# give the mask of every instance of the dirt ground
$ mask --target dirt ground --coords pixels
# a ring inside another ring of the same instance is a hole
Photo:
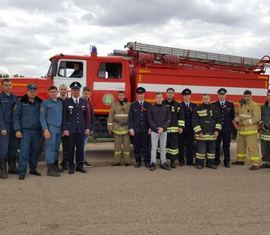
[[[112,160],[112,143],[88,144],[87,158],[95,166],[87,169],[88,174],[76,173],[72,176],[64,172],[60,178],[47,177],[44,163],[40,164],[41,177],[27,175],[25,181],[19,181],[16,176],[10,176],[8,180],[0,180],[0,234],[57,234],[134,234],[139,235],[150,234],[270,234],[270,170],[249,171],[247,165],[228,169],[221,166],[218,170],[205,169],[199,170],[189,166],[179,167],[169,173],[158,168],[154,173],[143,167],[136,169],[132,166],[128,167],[113,167],[108,165]]]

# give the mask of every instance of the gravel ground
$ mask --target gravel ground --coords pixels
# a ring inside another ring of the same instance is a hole
[[[136,169],[132,166],[128,167],[114,167],[108,166],[112,159],[112,143],[104,144],[89,144],[87,157],[94,165],[87,174],[77,173],[73,175],[64,172],[60,178],[27,176],[25,181],[20,181],[14,176],[10,176],[8,180],[0,180],[0,234],[107,234],[201,234],[270,234],[270,170],[249,171],[247,165],[228,169],[221,167],[217,170],[205,169],[199,170],[186,166],[167,172],[159,168],[153,173],[143,167]],[[46,171],[44,163],[40,163],[40,171],[45,175]]]

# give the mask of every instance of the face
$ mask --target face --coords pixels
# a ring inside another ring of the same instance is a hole
[[[12,88],[12,84],[9,80],[9,82],[4,82],[3,85],[3,91],[7,93],[11,93]]]
[[[57,97],[58,91],[55,89],[53,89],[49,91],[49,98],[53,100],[57,99]]]
[[[80,89],[71,89],[71,95],[76,98],[78,98],[80,95]]]
[[[125,94],[123,93],[118,93],[118,99],[119,101],[123,101],[125,98]]]
[[[155,100],[157,104],[161,104],[163,100],[163,96],[164,95],[160,94],[155,96]]]
[[[190,102],[190,97],[192,96],[188,95],[183,95],[183,100],[186,102]]]
[[[37,95],[37,90],[29,90],[28,89],[27,94],[30,99],[35,99],[35,98]]]
[[[203,96],[202,100],[204,104],[209,104],[210,102],[210,96],[208,95],[204,95],[206,96]]]
[[[144,95],[144,93],[141,93],[137,94],[137,99],[140,100],[144,100],[145,93]]]
[[[59,91],[60,95],[60,96],[65,97],[67,94],[67,87],[62,87],[64,86],[60,87]]]
[[[91,95],[91,92],[89,91],[84,91],[82,95],[83,95],[83,97],[85,100],[89,100]]]
[[[79,70],[80,69],[79,64],[75,63],[74,66],[74,70]]]
[[[166,92],[166,96],[168,100],[172,100],[174,97],[174,91],[173,90],[169,90]]]
[[[226,94],[218,94],[218,99],[222,101],[226,99]]]
[[[244,99],[246,103],[250,102],[251,100],[251,95],[244,95]]]

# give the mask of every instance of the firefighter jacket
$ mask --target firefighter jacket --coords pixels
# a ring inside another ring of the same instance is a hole
[[[260,125],[261,129],[260,134],[260,139],[261,139],[265,141],[270,141],[270,105],[267,100],[264,105],[261,108],[261,118]]]
[[[178,129],[180,128],[184,128],[185,124],[185,121],[184,112],[180,105],[177,101],[173,100],[170,103],[167,99],[163,101],[163,105],[165,105],[168,109],[170,113],[170,123],[167,129],[168,133],[178,133]]]
[[[125,100],[124,102],[117,101],[111,105],[110,111],[107,123],[108,130],[113,132],[114,134],[119,135],[124,135],[128,134],[128,115],[130,107],[130,103]]]
[[[258,123],[260,122],[261,118],[261,110],[258,104],[257,105],[254,101],[250,101],[252,102],[246,103],[242,102],[237,108],[234,123],[236,123],[237,127],[238,130],[240,135],[252,135],[257,134],[258,130]]]
[[[192,117],[192,121],[193,129],[195,133],[195,137],[197,140],[212,141],[216,139],[215,135],[214,137],[214,132],[216,131],[220,132],[222,128],[220,115],[217,108],[214,105],[210,104],[201,104],[195,109],[193,114]],[[203,134],[200,137],[199,134]]]

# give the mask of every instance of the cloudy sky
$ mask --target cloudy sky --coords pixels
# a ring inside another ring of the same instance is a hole
[[[265,0],[163,0],[74,0],[48,0],[44,1],[28,0],[0,0],[0,73],[8,73],[12,75],[16,73],[31,76],[40,76],[46,74],[49,64],[49,59],[52,55],[60,53],[87,54],[89,49],[89,44],[97,45],[99,55],[106,55],[116,49],[122,49],[128,41],[134,41],[176,47],[254,57],[261,57],[266,54],[270,54],[270,10],[269,1]]]

